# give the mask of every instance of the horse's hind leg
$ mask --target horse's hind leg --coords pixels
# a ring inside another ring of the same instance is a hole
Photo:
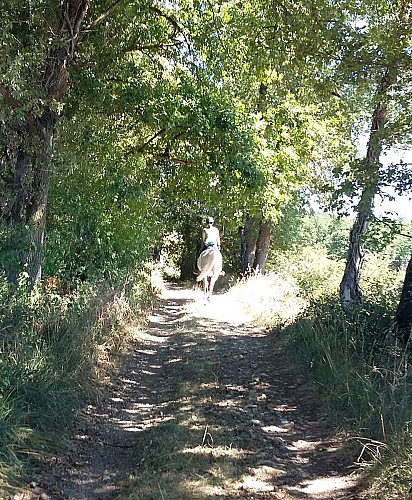
[[[214,287],[218,277],[218,276],[213,275],[210,279],[210,280],[208,297],[209,301],[213,293]]]
[[[204,297],[205,302],[207,298],[208,297],[208,293],[209,287],[208,277],[206,276],[203,281]]]

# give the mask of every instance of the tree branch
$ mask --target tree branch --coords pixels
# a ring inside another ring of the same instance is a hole
[[[375,217],[378,221],[382,223],[391,228],[392,231],[393,225],[386,220]],[[397,235],[412,239],[412,235],[411,234],[407,234],[400,232],[397,231],[393,233]]]
[[[155,155],[156,158],[161,159],[167,160],[173,163],[175,163],[185,165],[191,165],[194,163],[190,160],[183,159],[171,157],[169,153],[166,152],[161,154]]]
[[[8,87],[0,82],[0,94],[2,94],[5,99],[13,108],[17,108],[22,107],[22,105],[18,100],[13,97]]]
[[[176,20],[174,19],[169,15],[164,12],[159,8],[154,6],[150,6],[149,9],[164,18],[171,23],[175,30],[173,37],[177,30],[178,31],[182,33],[183,33],[183,30]]]
[[[119,5],[125,1],[126,0],[115,0],[109,8],[96,19],[91,23],[87,26],[85,27],[85,31],[93,30],[95,28],[99,25],[108,17],[112,14],[112,13]]]
[[[143,152],[150,143],[152,142],[160,135],[165,131],[165,128],[162,128],[152,136],[143,144],[136,149],[135,151],[139,153]]]

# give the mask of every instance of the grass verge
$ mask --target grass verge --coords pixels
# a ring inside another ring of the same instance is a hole
[[[24,286],[12,288],[3,281],[1,290],[0,311],[0,492],[10,496],[29,476],[31,468],[47,460],[57,448],[64,445],[65,436],[76,416],[86,401],[98,396],[96,382],[116,366],[117,355],[121,353],[128,340],[124,327],[129,321],[143,318],[153,299],[154,289],[151,271],[146,271],[126,279],[114,286],[104,282],[83,285],[74,292],[62,294],[56,289],[39,290],[29,293]]]
[[[298,283],[298,294],[308,305],[291,321],[274,325],[284,344],[301,366],[316,382],[321,396],[327,400],[339,426],[357,443],[358,454],[354,458],[359,467],[363,468],[370,485],[364,498],[409,500],[412,481],[412,436],[411,432],[412,410],[412,372],[409,352],[397,340],[392,331],[392,323],[404,275],[402,271],[393,271],[385,260],[373,255],[368,256],[364,266],[361,283],[364,293],[364,301],[361,307],[350,316],[343,313],[338,300],[339,280],[333,279],[333,262],[322,254],[318,261],[313,250],[311,259],[306,259],[300,255],[295,256],[291,266],[285,266],[285,273]],[[338,269],[342,264],[336,263]]]

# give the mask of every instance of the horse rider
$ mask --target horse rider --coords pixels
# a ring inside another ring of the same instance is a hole
[[[202,230],[202,240],[203,244],[202,245],[201,252],[210,247],[214,247],[216,249],[220,251],[220,234],[218,228],[214,226],[214,221],[213,217],[209,216],[206,219],[206,226]]]

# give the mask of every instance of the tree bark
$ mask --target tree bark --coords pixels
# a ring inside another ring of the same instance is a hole
[[[0,123],[0,140],[5,151],[0,159],[0,179],[2,186],[0,201],[0,218],[8,228],[8,233],[21,233],[21,228],[26,227],[26,239],[22,243],[20,259],[5,257],[3,265],[9,280],[15,283],[22,271],[27,270],[31,285],[40,280],[45,226],[45,219],[49,185],[52,169],[52,156],[55,128],[59,118],[56,104],[61,101],[68,87],[68,69],[73,59],[80,32],[80,27],[89,6],[89,0],[65,0],[62,5],[59,25],[49,32],[54,33],[53,48],[45,58],[42,71],[38,75],[36,88],[41,90],[39,95],[29,109],[27,102],[21,102],[13,96],[13,87],[5,82],[0,83],[0,94],[3,98],[4,115],[8,118]]]
[[[269,250],[271,229],[269,224],[256,217],[252,217],[248,215],[245,222],[245,226],[239,229],[241,244],[241,270],[243,274],[257,271],[264,274]]]
[[[364,256],[361,244],[361,236],[367,231],[367,214],[359,212],[357,216],[354,224],[350,232],[349,247],[344,275],[340,285],[340,299],[343,309],[347,311],[350,307],[361,303],[362,299],[362,291],[359,284]]]
[[[407,267],[403,286],[400,299],[395,316],[395,330],[399,338],[406,344],[409,342],[412,331],[412,255]]]
[[[244,273],[250,272],[253,268],[253,266],[255,259],[257,241],[259,233],[260,227],[260,221],[258,218],[247,215],[244,227],[240,228],[241,250],[241,272]]]
[[[379,182],[380,157],[383,140],[383,129],[387,120],[387,94],[391,86],[396,80],[397,75],[396,71],[387,69],[382,77],[377,90],[378,101],[372,115],[371,128],[363,173],[364,177],[363,181],[364,185],[360,201],[357,208],[357,216],[350,233],[348,253],[345,270],[340,286],[340,299],[342,307],[346,311],[362,302],[362,292],[359,285],[364,256],[361,244],[361,237],[367,232],[368,224],[372,211],[374,197],[377,193]]]
[[[269,251],[270,241],[271,229],[270,225],[266,222],[262,221],[260,227],[259,233],[256,245],[256,251],[253,267],[257,272],[258,270],[261,274],[265,274],[267,259]]]

